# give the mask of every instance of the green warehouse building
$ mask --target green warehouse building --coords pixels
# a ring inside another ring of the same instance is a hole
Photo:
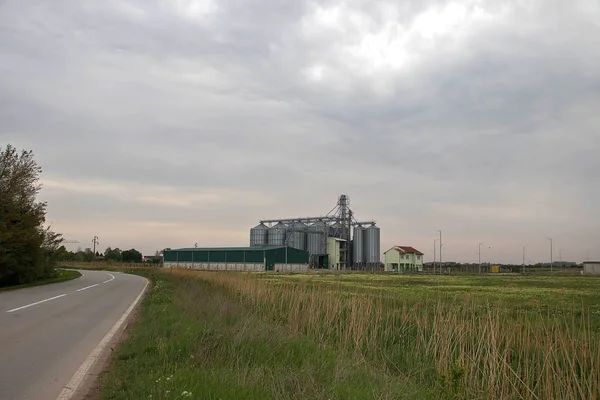
[[[165,251],[163,255],[164,267],[173,267],[208,270],[255,271],[300,272],[309,270],[309,252],[285,246],[262,246],[260,247],[236,247],[214,248],[184,248]]]

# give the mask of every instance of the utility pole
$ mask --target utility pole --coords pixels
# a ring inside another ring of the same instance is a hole
[[[96,255],[96,245],[100,244],[99,243],[98,239],[100,239],[96,236],[94,236],[93,239],[93,243],[94,251],[93,249],[94,254],[94,258]]]
[[[551,273],[553,270],[553,239],[551,238],[545,238],[550,241],[550,263]]]
[[[479,265],[479,274],[481,274],[481,245],[485,243],[484,242],[480,242],[478,246]]]
[[[522,249],[522,273],[524,273],[525,259],[525,252],[526,246],[523,246]]]

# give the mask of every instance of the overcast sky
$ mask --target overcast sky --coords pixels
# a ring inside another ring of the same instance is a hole
[[[444,234],[444,260],[476,261],[478,243],[483,241],[483,261],[521,263],[522,245],[527,246],[527,261],[548,261],[550,254],[548,237],[554,238],[555,259],[578,260],[600,257],[600,3],[596,0],[442,1],[162,0],[0,0],[0,143],[33,150],[44,171],[42,199],[48,202],[48,222],[68,239],[79,240],[85,249],[97,234],[101,247],[138,248],[146,255],[164,247],[248,245],[249,229],[261,219],[325,214],[334,206],[339,193],[347,193],[358,219],[375,219],[382,230],[382,251],[394,245],[413,245],[432,259],[433,240],[440,228]]]

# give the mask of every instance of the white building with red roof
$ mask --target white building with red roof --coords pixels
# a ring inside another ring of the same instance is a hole
[[[423,271],[423,258],[424,254],[418,250],[410,246],[395,246],[385,252],[384,253],[384,257],[385,271],[396,272],[419,271],[419,272]]]

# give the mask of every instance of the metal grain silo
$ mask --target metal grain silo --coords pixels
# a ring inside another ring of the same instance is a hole
[[[268,241],[268,227],[262,223],[257,226],[251,229],[250,230],[250,246],[253,247],[259,246],[263,246],[267,245]]]
[[[298,249],[302,250],[306,250],[307,234],[307,226],[301,222],[297,222],[289,226],[286,238],[287,242],[287,246]]]
[[[380,229],[374,225],[370,225],[365,231],[365,255],[367,264],[375,264],[380,263]]]
[[[354,265],[362,265],[366,262],[365,247],[365,228],[359,225],[354,228],[353,239],[353,261]]]
[[[332,237],[340,238],[345,239],[347,238],[346,231],[347,233],[347,229],[344,225],[339,222],[336,222],[329,227],[330,233],[328,234]]]
[[[268,246],[285,246],[286,238],[286,234],[287,226],[280,222],[279,223],[268,229]]]
[[[307,240],[307,251],[312,255],[317,254],[321,255],[327,253],[327,242],[328,226],[324,221],[319,221],[314,223],[308,227]]]

